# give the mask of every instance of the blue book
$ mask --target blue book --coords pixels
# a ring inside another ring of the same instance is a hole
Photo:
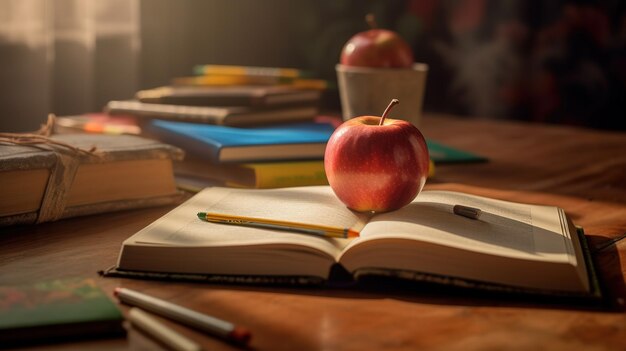
[[[324,155],[326,144],[335,129],[331,124],[310,122],[275,125],[252,128],[240,128],[214,125],[153,120],[150,126],[150,130],[156,137],[165,142],[179,147],[196,156],[212,160],[214,162],[241,162],[314,159],[322,159]]]

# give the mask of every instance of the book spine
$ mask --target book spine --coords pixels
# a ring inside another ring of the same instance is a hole
[[[265,85],[286,86],[301,89],[313,89],[324,90],[333,86],[327,81],[322,79],[302,78],[269,77],[265,76],[240,76],[218,75],[204,75],[206,76],[183,77],[174,78],[171,85],[178,86],[227,86],[252,85],[267,86]]]
[[[291,163],[277,164],[275,163],[266,165],[260,164],[256,164],[247,166],[254,169],[256,177],[255,188],[272,188],[300,186],[319,185],[327,185],[328,183],[324,168],[323,161],[318,162],[302,163]]]
[[[137,102],[131,101],[110,101],[104,110],[111,115],[126,114],[149,118],[160,118],[169,120],[182,121],[197,122],[209,124],[222,124],[225,117],[225,111],[215,108],[196,106],[191,106],[169,105]]]
[[[255,76],[276,77],[293,78],[310,76],[312,74],[298,69],[290,68],[261,67],[249,66],[217,65],[196,65],[193,70],[195,75],[224,75],[247,76]]]

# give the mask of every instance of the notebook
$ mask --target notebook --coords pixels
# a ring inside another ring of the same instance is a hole
[[[125,331],[122,326],[123,316],[116,306],[96,284],[95,279],[85,278],[65,278],[63,279],[45,280],[31,284],[8,286],[0,286],[0,331],[0,347],[13,346],[22,346],[39,342],[48,342],[99,337],[108,337],[124,335]]]

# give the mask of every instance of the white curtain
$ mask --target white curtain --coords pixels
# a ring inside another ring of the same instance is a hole
[[[48,113],[63,115],[100,111],[108,100],[131,98],[139,86],[140,18],[139,0],[0,0],[0,131],[27,131],[36,129],[45,120]]]

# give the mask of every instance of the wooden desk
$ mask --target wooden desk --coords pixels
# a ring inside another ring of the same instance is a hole
[[[626,348],[626,325],[624,276],[626,272],[626,239],[600,249],[609,240],[626,233],[626,133],[611,133],[564,127],[542,126],[479,120],[461,120],[443,116],[427,116],[421,129],[428,138],[487,156],[491,162],[479,164],[443,165],[437,168],[437,175],[428,182],[427,188],[459,190],[507,200],[562,206],[587,233],[611,304],[618,312],[497,299],[424,292],[378,292],[191,284],[104,278],[99,278],[96,272],[115,263],[122,241],[171,209],[160,208],[99,215],[28,227],[3,229],[0,238],[0,284],[30,283],[41,279],[74,276],[94,277],[109,294],[115,286],[124,286],[146,292],[249,327],[254,333],[252,348],[256,350],[315,350],[436,349],[440,350],[503,349],[597,350]],[[84,349],[94,347],[126,350],[142,339],[131,335],[131,342],[121,339],[55,345],[52,349]],[[176,329],[199,340],[210,350],[236,349],[232,346],[174,324]]]

